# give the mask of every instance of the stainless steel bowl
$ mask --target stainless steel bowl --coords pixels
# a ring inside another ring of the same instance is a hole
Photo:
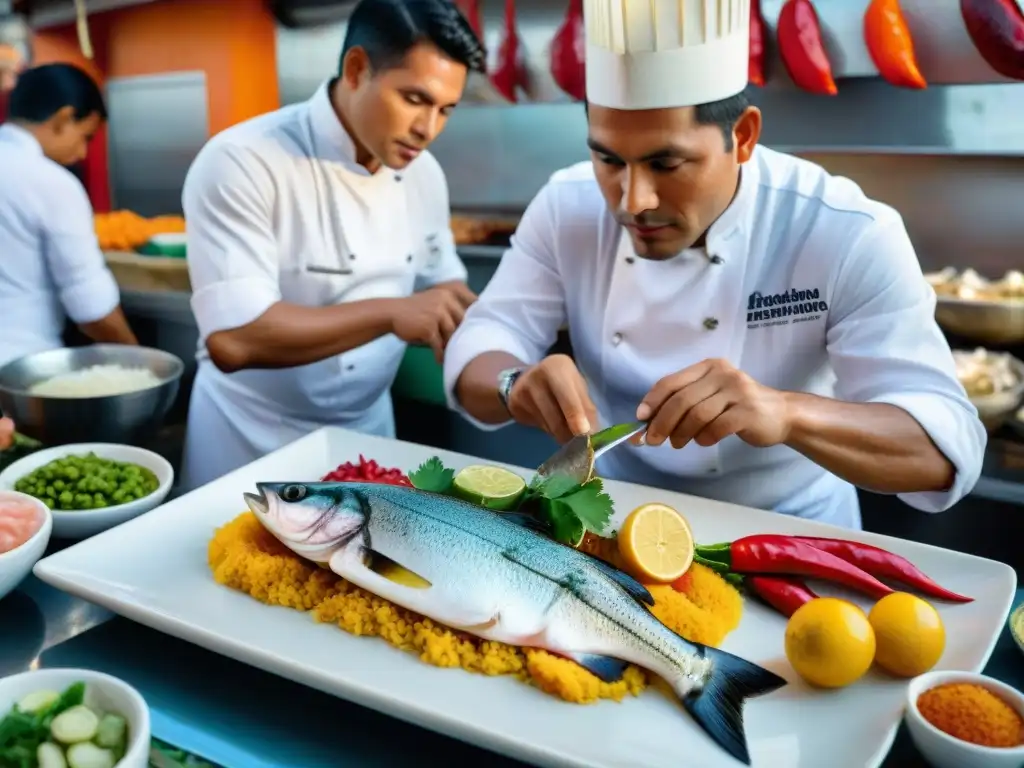
[[[50,446],[86,442],[105,442],[137,445],[146,441],[162,424],[177,395],[184,362],[174,355],[157,349],[133,346],[98,344],[83,347],[52,350],[17,359],[0,368],[0,410],[15,421],[18,431]],[[130,367],[148,367],[160,381],[159,385],[143,390],[103,397],[65,398],[35,396],[27,392],[32,386],[54,376],[94,366],[114,364]]]
[[[1003,391],[989,395],[969,396],[970,401],[975,405],[980,419],[989,432],[994,432],[1004,425],[1015,413],[1024,396],[1024,363],[1016,358],[1010,357],[1011,368],[1016,375],[1017,385]]]
[[[1015,344],[1024,342],[1024,301],[997,301],[962,299],[939,295],[935,315],[938,323],[944,330],[980,344],[998,346]]]

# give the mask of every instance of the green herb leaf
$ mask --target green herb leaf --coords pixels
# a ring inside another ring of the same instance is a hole
[[[533,487],[534,491],[544,498],[549,499],[556,499],[562,497],[579,489],[578,483],[572,478],[566,475],[555,475],[535,480]]]
[[[571,508],[585,528],[600,536],[604,535],[614,510],[612,501],[604,491],[602,481],[598,478],[594,478],[576,491],[558,498],[559,502]]]
[[[561,543],[574,547],[579,545],[586,531],[582,522],[573,509],[564,500],[542,498],[540,517],[550,526],[550,534],[553,539]]]
[[[427,460],[415,471],[409,475],[409,480],[416,489],[442,494],[448,493],[452,488],[455,471],[445,467],[439,458],[435,456]]]

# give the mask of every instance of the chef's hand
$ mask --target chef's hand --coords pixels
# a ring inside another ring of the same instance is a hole
[[[597,425],[596,409],[589,396],[586,383],[572,359],[565,355],[558,354],[547,357],[538,364],[526,369],[515,382],[510,392],[508,404],[510,413],[517,422],[542,429],[561,443],[565,443],[574,436],[590,433]]]
[[[657,381],[638,408],[637,419],[650,422],[643,442],[656,446],[668,440],[674,448],[681,448],[692,440],[705,447],[714,445],[733,433],[752,446],[767,447],[786,442],[790,431],[789,417],[786,399],[783,393],[762,385],[724,360],[710,358]]]
[[[407,343],[431,346],[438,362],[442,362],[444,350],[451,336],[462,321],[466,310],[477,298],[464,282],[449,282],[412,295],[397,302],[392,322],[394,334]]]
[[[15,427],[14,423],[9,417],[0,418],[0,451],[8,449],[13,443],[14,439]]]

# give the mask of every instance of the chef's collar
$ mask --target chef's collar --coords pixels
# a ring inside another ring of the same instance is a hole
[[[323,82],[309,101],[310,124],[312,129],[317,158],[343,162],[353,171],[369,177],[374,175],[363,166],[356,161],[356,145],[336,113],[331,102],[330,89],[334,79]]]
[[[36,138],[28,131],[12,123],[5,123],[0,126],[0,141],[8,142],[20,148],[36,154],[42,155],[43,151],[41,146]]]
[[[731,203],[708,230],[706,239],[708,255],[715,254],[733,235],[746,229],[750,221],[760,182],[758,162],[759,148],[755,147],[755,151],[747,162],[741,165],[740,178],[737,191]]]

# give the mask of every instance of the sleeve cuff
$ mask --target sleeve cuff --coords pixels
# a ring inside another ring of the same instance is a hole
[[[980,476],[987,440],[987,433],[970,401],[952,402],[940,395],[921,393],[899,393],[873,398],[871,402],[886,403],[904,409],[919,423],[939,449],[954,466],[956,473],[953,485],[947,491],[899,494],[898,498],[912,507],[928,513],[942,512],[956,504],[972,490]]]
[[[214,333],[244,326],[254,321],[280,300],[279,288],[262,278],[237,278],[208,285],[195,292],[191,300],[191,305],[197,321],[201,337],[205,338]]]
[[[529,352],[516,336],[501,324],[491,321],[475,322],[471,320],[463,323],[450,340],[445,352],[444,367],[444,388],[448,407],[482,431],[495,431],[512,423],[512,419],[498,424],[485,423],[474,418],[461,406],[455,395],[455,385],[466,366],[479,355],[489,352],[504,352],[528,363],[534,362]]]
[[[60,294],[62,303],[69,318],[76,324],[92,323],[105,317],[115,310],[120,302],[119,288],[113,275],[107,267],[103,266],[85,279],[62,288]]]

